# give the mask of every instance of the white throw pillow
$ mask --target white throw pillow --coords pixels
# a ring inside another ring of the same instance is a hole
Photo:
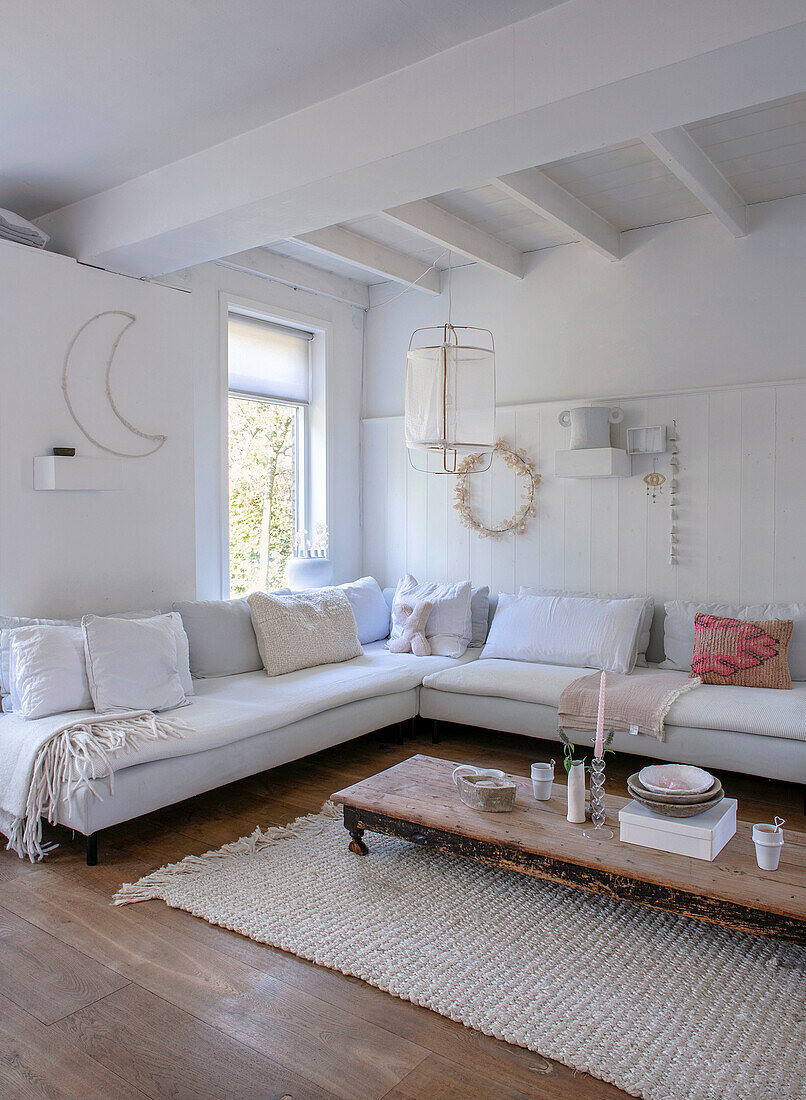
[[[14,701],[9,679],[10,647],[9,631],[22,626],[44,625],[53,626],[74,626],[80,629],[81,619],[68,620],[13,617],[0,617],[0,707],[5,713],[14,710]],[[189,641],[181,620],[174,624],[176,638],[179,673],[185,694],[189,696],[195,693],[190,668]],[[145,610],[141,611],[118,613],[112,617],[139,620],[159,617],[162,613],[158,610]]]
[[[401,636],[402,626],[396,619],[396,608],[402,604],[414,605],[417,601],[429,601],[434,605],[426,625],[426,635],[430,643],[432,654],[456,658],[461,657],[467,649],[472,637],[471,596],[471,581],[456,583],[418,583],[414,577],[407,574],[398,582],[392,606],[392,619],[391,640]]]
[[[133,710],[163,711],[179,706],[186,701],[179,670],[177,654],[177,622],[181,627],[181,616],[174,612],[155,618],[139,620],[89,615],[82,618],[87,675],[91,695],[96,711]]]
[[[481,658],[500,658],[558,665],[601,668],[625,674],[631,672],[635,663],[637,639],[644,608],[643,599],[605,600],[501,593]]]
[[[806,604],[798,603],[784,604],[733,605],[675,600],[665,602],[664,641],[665,660],[661,663],[660,668],[690,671],[695,637],[694,620],[696,615],[701,613],[747,621],[793,620],[793,631],[788,650],[788,659],[791,678],[797,681],[806,681]]]
[[[378,582],[372,577],[364,577],[355,581],[337,586],[345,595],[352,609],[356,623],[358,640],[361,645],[387,638],[390,632],[390,611]]]
[[[284,596],[256,593],[249,595],[248,601],[258,645],[267,675],[275,676],[305,668],[331,663],[341,663],[363,654],[357,635],[355,618],[346,595],[335,587]]]
[[[85,666],[83,634],[80,626],[54,625],[37,625],[8,630],[10,665],[10,691],[13,710],[25,719],[37,719],[60,713],[93,708]]]
[[[599,593],[587,593],[570,591],[545,587],[530,587],[520,586],[519,594],[574,597],[579,598],[594,598],[602,600],[615,600],[640,598],[644,600],[644,613],[642,617],[638,638],[636,664],[643,666],[647,664],[647,651],[650,644],[650,635],[654,613],[654,597],[629,597]]]
[[[0,706],[5,713],[14,709],[11,691],[10,661],[11,653],[11,644],[10,631],[22,627],[45,625],[55,626],[72,625],[65,620],[40,618],[0,616]]]

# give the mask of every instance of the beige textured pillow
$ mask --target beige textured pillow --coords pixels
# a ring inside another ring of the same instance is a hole
[[[341,590],[331,588],[285,596],[254,593],[247,597],[262,662],[268,675],[273,676],[323,664],[347,661],[364,653],[357,639],[356,623],[349,601]]]

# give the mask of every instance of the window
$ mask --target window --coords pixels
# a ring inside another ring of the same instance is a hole
[[[280,587],[284,582],[285,567],[297,536],[306,526],[306,456],[310,394],[310,353],[312,334],[241,313],[228,313],[228,366],[229,382],[228,423],[230,593],[235,596]]]

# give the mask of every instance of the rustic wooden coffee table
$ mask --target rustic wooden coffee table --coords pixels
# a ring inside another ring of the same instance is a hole
[[[739,820],[736,834],[713,863],[622,843],[618,840],[617,812],[628,800],[610,795],[606,799],[609,823],[616,825],[616,836],[609,840],[589,840],[582,835],[583,826],[566,822],[564,789],[560,787],[550,801],[538,802],[533,798],[530,779],[515,777],[519,787],[515,810],[504,814],[474,811],[461,802],[451,777],[454,762],[418,755],[332,795],[333,802],[343,805],[344,824],[351,837],[349,849],[358,855],[366,855],[365,830],[402,838],[416,844],[529,875],[748,932],[806,944],[806,833],[788,828],[778,871],[765,873],[756,864],[750,824]]]

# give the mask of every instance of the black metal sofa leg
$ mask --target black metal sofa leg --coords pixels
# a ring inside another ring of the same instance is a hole
[[[436,719],[431,719],[431,734],[432,744],[439,744],[441,740],[438,722]]]
[[[96,866],[98,862],[98,833],[91,833],[86,838],[86,866]]]

